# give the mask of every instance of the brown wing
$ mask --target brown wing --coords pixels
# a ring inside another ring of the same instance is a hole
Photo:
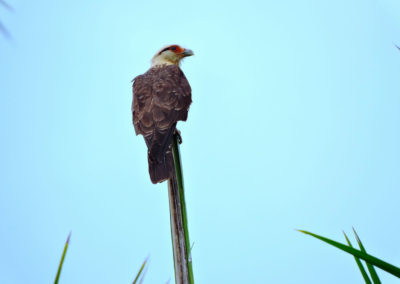
[[[133,101],[132,108],[134,125],[136,134],[142,134],[144,137],[149,150],[149,161],[150,175],[152,176],[152,164],[159,164],[164,165],[164,171],[169,171],[170,157],[168,152],[171,144],[171,137],[175,129],[177,121],[187,119],[188,110],[191,103],[191,88],[185,76],[178,66],[172,65],[167,66],[151,68],[148,72],[135,78],[133,85]],[[164,179],[168,178],[167,173],[161,173]],[[168,159],[165,158],[168,153]]]

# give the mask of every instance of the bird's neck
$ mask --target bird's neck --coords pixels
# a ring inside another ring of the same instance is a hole
[[[157,57],[153,58],[151,63],[151,67],[162,66],[175,65],[179,66],[179,61],[175,62],[172,62],[171,60],[161,57]]]

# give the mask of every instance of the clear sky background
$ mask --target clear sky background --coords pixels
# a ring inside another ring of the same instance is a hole
[[[343,242],[342,229],[351,234],[351,226],[356,227],[369,253],[400,266],[400,52],[393,44],[400,44],[400,2],[396,0],[323,1],[319,0],[289,1],[36,1],[7,0],[15,12],[0,7],[0,17],[13,39],[0,38],[0,283],[53,283],[67,234],[73,232],[60,283],[131,283],[144,258],[151,256],[145,283],[165,283],[174,277],[166,183],[153,186],[148,176],[145,144],[142,137],[135,137],[131,119],[131,79],[147,70],[154,53],[165,44],[177,43],[194,51],[196,56],[186,59],[182,67],[193,89],[193,101],[187,122],[177,124],[183,135],[182,154],[193,261],[195,283],[364,283],[352,257],[294,230],[302,228]],[[378,270],[382,283],[399,283],[398,279]]]

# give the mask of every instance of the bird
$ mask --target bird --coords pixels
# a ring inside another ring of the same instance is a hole
[[[176,127],[178,121],[186,121],[192,100],[191,87],[186,77],[180,67],[183,58],[194,55],[192,50],[174,44],[163,47],[152,57],[150,69],[145,73],[134,78],[132,87],[133,91],[132,112],[133,123],[136,135],[142,134],[148,149],[148,168],[151,180],[153,184],[159,183],[172,178],[174,174],[174,164],[172,152],[172,137],[174,133],[180,134]]]

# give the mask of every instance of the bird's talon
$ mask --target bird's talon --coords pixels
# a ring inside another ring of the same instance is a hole
[[[176,135],[178,139],[178,143],[181,144],[182,144],[182,140],[181,133],[178,129],[175,129],[175,135]]]

